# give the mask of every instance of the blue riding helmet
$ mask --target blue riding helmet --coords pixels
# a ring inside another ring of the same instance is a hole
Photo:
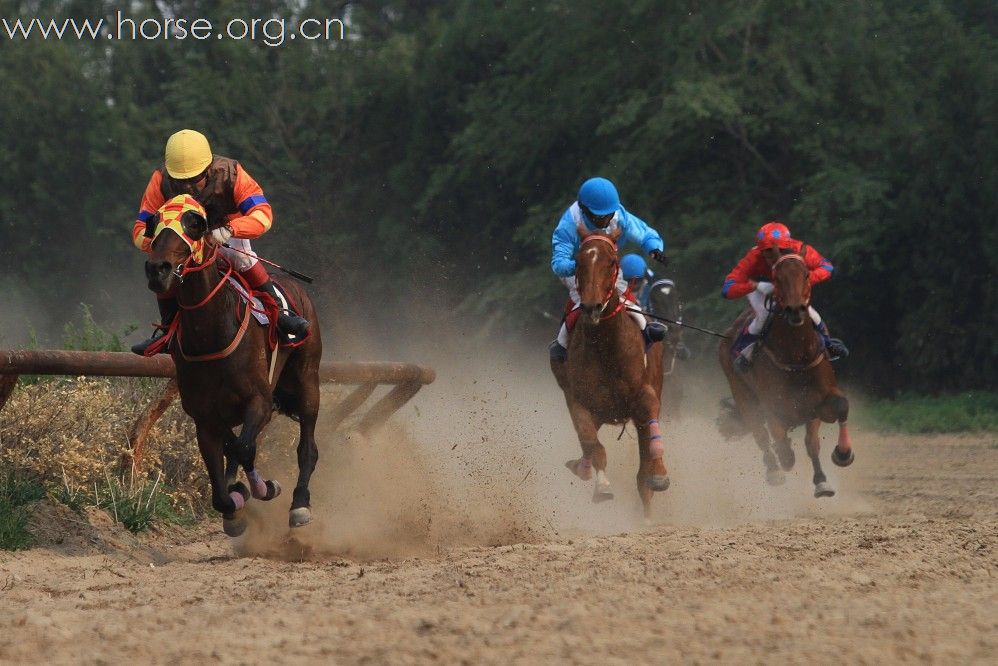
[[[646,261],[639,255],[631,253],[622,257],[620,261],[620,267],[624,279],[629,280],[637,278],[645,278],[647,267]]]
[[[585,181],[580,188],[578,196],[578,202],[589,210],[593,215],[600,216],[612,214],[620,208],[620,200],[617,190],[610,180],[600,177],[594,177]]]

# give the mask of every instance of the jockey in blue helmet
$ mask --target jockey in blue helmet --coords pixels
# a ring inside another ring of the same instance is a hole
[[[647,264],[641,256],[633,253],[629,253],[621,258],[620,263],[620,268],[623,279],[627,281],[629,292],[641,303],[641,295],[647,280],[648,272]]]
[[[616,187],[607,178],[595,177],[587,180],[581,185],[577,198],[562,215],[552,237],[552,270],[567,288],[571,302],[570,312],[576,310],[580,302],[575,280],[576,257],[581,243],[578,230],[580,224],[590,231],[600,230],[608,233],[618,227],[623,231],[617,243],[619,248],[628,242],[636,244],[651,257],[664,262],[663,256],[664,244],[660,235],[641,219],[630,213],[622,206]],[[569,315],[561,327],[557,338],[550,346],[551,360],[562,361],[567,357],[568,333],[575,318]],[[655,322],[650,325],[640,313],[631,312],[648,340],[661,340],[666,329]],[[627,280],[618,273],[617,290],[623,296],[627,290]]]

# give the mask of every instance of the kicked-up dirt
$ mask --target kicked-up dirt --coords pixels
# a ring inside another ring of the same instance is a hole
[[[715,433],[708,408],[666,428],[672,488],[656,497],[653,524],[641,521],[633,478],[637,455],[632,431],[604,430],[616,500],[592,505],[590,485],[576,480],[560,465],[579,451],[559,396],[548,387],[538,395],[513,382],[468,380],[438,394],[429,389],[401,414],[407,430],[390,429],[374,440],[326,437],[313,491],[316,521],[290,536],[286,523],[288,492],[269,506],[253,501],[249,534],[231,542],[213,520],[193,529],[168,528],[136,538],[93,511],[84,516],[42,504],[32,514],[40,546],[26,552],[0,553],[0,662],[11,663],[429,663],[882,663],[905,662],[994,664],[998,656],[998,438],[882,436],[855,430],[857,460],[851,468],[839,469],[827,462],[835,430],[826,426],[822,459],[837,496],[814,500],[799,430],[793,433],[799,462],[783,487],[769,488],[752,440],[725,442]],[[286,491],[294,484],[286,460],[275,454],[260,466],[279,472]],[[286,453],[294,430],[276,424],[267,441]],[[446,396],[455,391],[473,395],[459,418]]]

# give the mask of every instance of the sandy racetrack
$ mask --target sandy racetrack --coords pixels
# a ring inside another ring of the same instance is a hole
[[[724,442],[712,425],[717,386],[696,386],[687,394],[687,418],[666,428],[673,487],[655,498],[655,523],[647,527],[638,519],[634,433],[603,430],[617,500],[597,506],[588,501],[592,488],[574,480],[560,465],[578,451],[560,396],[549,377],[496,362],[487,371],[447,373],[400,414],[397,426],[368,441],[326,434],[313,494],[317,521],[289,541],[283,496],[272,507],[254,503],[250,536],[230,543],[214,521],[193,530],[168,529],[136,539],[95,515],[90,522],[41,506],[34,517],[46,547],[0,556],[0,662],[269,662],[318,660],[337,663],[490,662],[756,662],[773,659],[819,663],[907,661],[993,663],[998,657],[998,447],[995,437],[884,437],[855,431],[857,463],[846,471],[825,464],[838,496],[821,502],[810,495],[810,469],[796,430],[798,465],[783,488],[767,488],[752,441]],[[287,457],[293,429],[276,421],[266,437],[273,452],[263,462],[290,488]],[[824,430],[826,462],[834,428]]]

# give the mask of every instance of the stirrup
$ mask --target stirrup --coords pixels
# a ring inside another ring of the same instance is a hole
[[[310,322],[297,314],[286,310],[282,310],[278,318],[277,324],[279,331],[287,335],[292,335],[299,338],[306,335],[310,327]]]

